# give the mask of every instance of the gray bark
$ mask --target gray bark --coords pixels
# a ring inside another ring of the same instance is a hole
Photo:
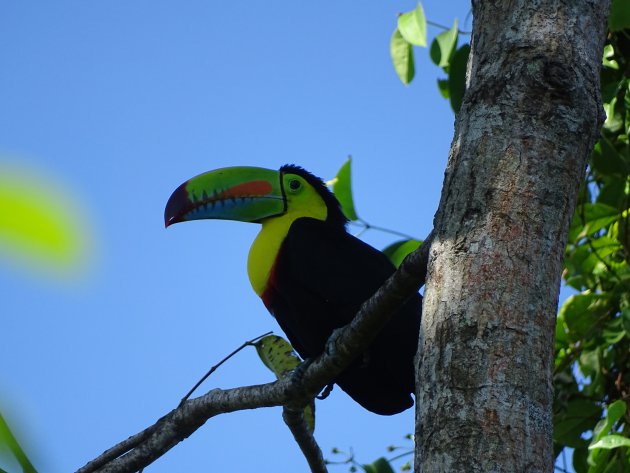
[[[563,255],[570,221],[588,158],[604,118],[599,91],[599,77],[609,0],[521,0],[505,1],[473,0],[473,29],[467,91],[457,121],[434,229],[417,366],[416,451],[416,472],[548,472],[553,470],[552,427],[552,380],[555,322]]]

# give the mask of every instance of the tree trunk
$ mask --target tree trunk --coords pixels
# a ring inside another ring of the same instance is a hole
[[[609,0],[521,0],[505,1],[473,0],[473,29],[467,89],[458,119],[446,171],[431,253],[417,366],[416,472],[549,472],[553,470],[552,425],[552,382],[555,322],[563,256],[570,222],[586,163],[604,118],[599,89],[599,77]]]

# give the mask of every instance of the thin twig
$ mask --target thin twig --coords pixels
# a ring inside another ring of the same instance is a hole
[[[414,453],[413,449],[408,451],[404,452],[393,457],[388,459],[387,461],[390,462],[390,463],[405,457],[410,455]]]
[[[215,365],[211,367],[209,371],[202,377],[180,401],[179,406],[181,406],[206,379],[224,363],[228,360],[246,347],[254,345],[254,343],[268,335],[272,334],[274,332],[269,331],[250,340],[245,342]]]
[[[283,410],[283,419],[285,423],[289,428],[293,436],[305,457],[308,463],[312,473],[326,473],[328,472],[324,458],[321,449],[315,440],[305,421],[303,413],[303,408],[295,408],[285,406]]]
[[[370,223],[360,218],[353,222],[349,223],[357,225],[364,227],[356,236],[360,235],[366,231],[371,229],[399,236],[408,239],[418,239],[412,236],[398,231],[370,224]]]
[[[439,23],[428,20],[425,20],[427,24],[441,29],[445,31],[447,31],[451,29],[450,27],[443,25]],[[458,29],[458,34],[467,35],[471,35],[472,33],[473,32],[467,31],[463,31]]]

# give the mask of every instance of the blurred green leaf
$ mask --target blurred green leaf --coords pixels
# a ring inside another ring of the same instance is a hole
[[[412,239],[398,241],[388,246],[382,251],[390,260],[394,265],[394,266],[399,267],[402,262],[407,255],[419,248],[423,241]]]
[[[466,44],[457,49],[455,52],[450,63],[449,70],[449,95],[453,111],[457,114],[461,106],[466,86],[466,74],[468,57],[470,52],[470,46]]]
[[[603,327],[602,334],[604,341],[607,345],[612,345],[617,343],[626,337],[626,333],[622,325],[622,321],[619,317],[606,322]]]
[[[596,316],[590,310],[593,304],[600,299],[599,295],[593,294],[580,294],[573,295],[566,299],[558,312],[568,330],[568,338],[574,341],[582,339],[591,329],[596,320]]]
[[[626,403],[622,400],[617,400],[608,406],[607,410],[606,417],[599,422],[598,423],[593,432],[593,441],[598,441],[611,431],[617,421],[623,417],[627,409]]]
[[[580,370],[585,377],[590,377],[590,383],[584,385],[582,391],[585,395],[598,397],[603,394],[606,380],[604,372],[602,368],[603,362],[603,347],[598,346],[590,350],[585,350],[580,354],[578,363]]]
[[[604,66],[615,70],[619,70],[619,66],[617,62],[614,58],[614,50],[613,45],[609,44],[604,47],[603,58],[602,62]]]
[[[626,333],[629,338],[630,336],[630,308],[623,308],[621,312],[621,316],[622,324]]]
[[[603,69],[602,74],[602,103],[608,103],[617,96],[619,92],[627,87],[627,79],[617,77],[616,71],[613,70]],[[605,46],[604,53],[606,55],[607,48]],[[606,76],[609,76],[607,80]]]
[[[333,192],[337,198],[341,205],[342,210],[344,214],[349,220],[354,221],[358,219],[354,204],[351,180],[351,156],[347,160],[342,166],[338,172],[336,177],[332,180],[332,184]]]
[[[626,179],[619,176],[608,176],[602,180],[602,186],[599,193],[596,198],[596,202],[616,208],[620,208],[623,204],[626,198]]]
[[[596,145],[591,157],[591,164],[598,173],[605,174],[617,174],[625,177],[629,171],[628,165],[620,153],[618,152],[610,141],[606,139],[601,139]]]
[[[385,458],[381,457],[371,464],[363,465],[363,468],[366,473],[395,473],[391,465]]]
[[[567,332],[568,330],[564,321],[564,314],[559,312],[557,316],[556,323],[555,341],[556,347],[556,351],[562,347],[566,347],[568,345],[568,341]]]
[[[432,61],[438,66],[442,68],[448,68],[450,63],[451,58],[456,49],[458,40],[458,22],[455,18],[452,28],[437,35],[433,41],[430,48],[430,56]]]
[[[606,449],[612,449],[622,447],[630,447],[630,438],[624,437],[620,435],[615,434],[611,434],[603,438],[597,442],[589,446],[589,449],[599,449],[597,448]]]
[[[600,258],[604,258],[620,250],[622,247],[618,240],[614,238],[610,238],[606,236],[601,236],[590,241],[590,246],[592,250],[597,252],[597,256]]]
[[[400,80],[407,86],[413,79],[415,73],[413,53],[412,45],[404,39],[399,30],[397,28],[392,35],[390,46],[390,51],[395,70]]]
[[[573,462],[572,460],[573,467],[576,473],[587,473],[589,468],[587,461],[588,454],[588,450],[586,446],[580,447],[575,449],[573,453]]]
[[[611,8],[608,20],[609,28],[612,31],[620,31],[624,29],[630,28],[630,5],[628,0],[612,0]]]
[[[55,183],[29,170],[7,165],[0,163],[0,253],[19,262],[60,271],[74,270],[85,257],[86,240],[77,211],[73,202],[65,196]]]
[[[426,19],[422,5],[419,2],[413,11],[403,14],[398,17],[398,21],[397,28],[400,32],[403,38],[410,44],[422,47],[426,47],[427,43],[427,30]]]
[[[566,409],[554,416],[554,441],[566,446],[577,448],[584,445],[585,441],[582,437],[582,433],[592,429],[601,416],[601,408],[596,404],[591,401],[577,398],[569,402]]]
[[[437,83],[439,91],[443,98],[448,99],[449,99],[449,83],[448,79],[437,79]]]
[[[604,103],[603,106],[606,113],[606,119],[604,123],[604,127],[606,131],[613,134],[617,133],[622,130],[624,122],[624,118],[620,113],[617,107],[617,98],[615,97],[608,103]]]
[[[606,227],[619,219],[620,215],[619,211],[614,207],[599,203],[592,204],[584,204],[581,209],[576,210],[576,217],[578,222],[583,224],[583,226],[572,227],[569,237],[569,241],[575,241],[588,235],[591,235]]]
[[[581,291],[589,287],[594,277],[593,270],[599,261],[590,249],[587,244],[579,246],[568,249],[565,257],[566,277],[567,284]]]
[[[274,335],[269,335],[262,338],[254,344],[257,352],[264,365],[276,375],[277,379],[281,379],[288,375],[301,363],[301,359],[296,355],[290,343],[281,337]],[[314,401],[304,408],[304,418],[312,433],[315,428],[315,406]]]
[[[36,469],[33,466],[17,440],[11,431],[3,416],[0,414],[0,446],[5,448],[10,452],[11,452],[22,468],[23,473],[37,473]]]

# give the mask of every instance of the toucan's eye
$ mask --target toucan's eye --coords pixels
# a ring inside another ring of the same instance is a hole
[[[292,191],[296,191],[301,187],[301,183],[299,180],[295,179],[291,179],[289,182],[289,187]]]

